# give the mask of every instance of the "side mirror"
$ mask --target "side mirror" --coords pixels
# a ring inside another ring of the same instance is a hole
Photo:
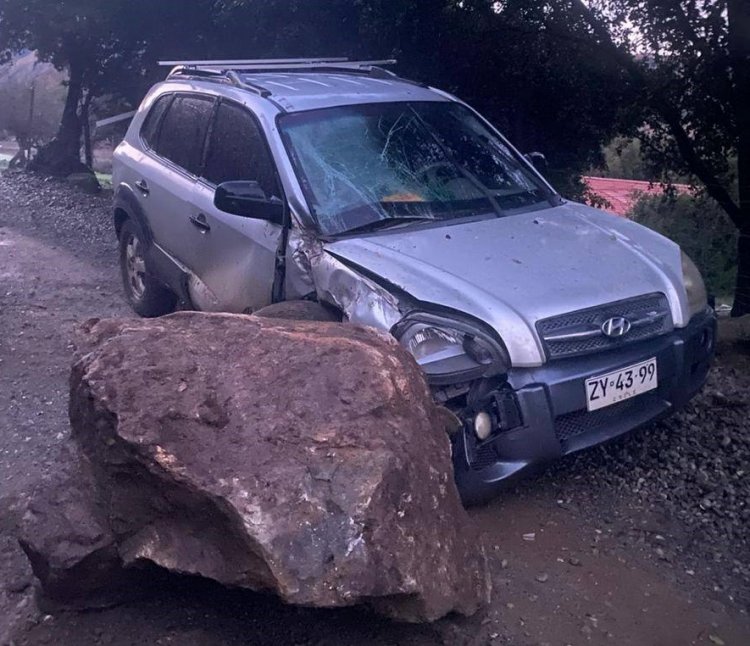
[[[528,161],[539,171],[546,170],[548,165],[546,157],[543,153],[534,151],[536,152],[531,152],[524,155],[525,159]]]
[[[284,204],[280,198],[267,196],[257,181],[231,181],[222,183],[217,187],[214,198],[214,204],[220,211],[244,217],[266,220],[279,225],[283,224],[284,214]]]

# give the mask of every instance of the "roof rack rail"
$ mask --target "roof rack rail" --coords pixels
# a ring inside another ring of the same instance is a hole
[[[167,76],[205,77],[228,81],[234,85],[253,92],[265,98],[271,97],[272,92],[266,88],[255,84],[246,77],[242,78],[238,72],[261,71],[319,70],[338,71],[345,73],[366,73],[381,78],[397,78],[396,74],[384,69],[383,66],[394,65],[398,62],[394,59],[351,61],[347,58],[292,58],[286,59],[213,60],[160,61],[158,65],[173,67]]]
[[[329,68],[333,67],[346,69],[370,68],[378,66],[397,64],[395,59],[351,61],[347,58],[300,58],[298,59],[259,59],[237,60],[199,60],[177,61],[160,61],[159,66],[176,66],[199,69],[247,71],[252,70],[264,70],[277,68],[290,69],[313,69],[319,67]]]
[[[233,68],[238,65],[254,64],[267,65],[301,64],[306,63],[314,64],[317,63],[329,63],[348,62],[349,59],[344,57],[334,57],[330,58],[293,58],[271,59],[252,59],[210,60],[190,60],[168,61],[159,61],[159,66],[174,66],[178,65],[207,67],[208,66],[226,68]]]
[[[272,91],[254,84],[246,80],[243,80],[236,71],[231,70],[226,73],[226,76],[231,83],[238,87],[252,91],[264,98],[268,98],[272,95]]]

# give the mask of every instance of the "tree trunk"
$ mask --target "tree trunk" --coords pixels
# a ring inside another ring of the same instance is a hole
[[[92,98],[91,90],[89,90],[82,104],[80,116],[83,130],[84,154],[85,163],[88,168],[93,169],[93,156],[90,126],[90,106]]]
[[[741,232],[738,247],[738,272],[734,303],[731,315],[736,318],[750,313],[750,234],[742,234]]]
[[[745,0],[730,0],[728,4],[729,34],[728,42],[730,59],[733,75],[733,105],[738,131],[737,153],[738,165],[739,206],[741,222],[738,250],[738,274],[732,316],[738,317],[750,313],[750,107],[750,39],[750,4]]]
[[[14,169],[21,168],[26,165],[27,161],[26,144],[21,141],[18,138],[16,139],[19,144],[19,150],[13,157],[10,161],[8,167],[10,169]]]
[[[80,156],[82,125],[78,110],[83,90],[83,66],[72,59],[69,66],[70,75],[67,95],[60,125],[57,134],[50,142],[39,149],[29,168],[33,170],[56,176],[67,176],[73,173],[87,171],[86,167],[81,163]]]

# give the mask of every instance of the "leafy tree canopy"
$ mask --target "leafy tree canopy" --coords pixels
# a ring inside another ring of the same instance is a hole
[[[739,231],[738,274],[733,315],[750,314],[750,112],[747,108],[750,103],[750,2],[743,0],[559,0],[569,6],[571,12],[586,19],[593,38],[599,43],[599,55],[617,62],[627,73],[640,96],[627,111],[631,133],[637,132],[644,144],[646,154],[668,168],[692,176],[721,207]],[[731,158],[737,161],[737,192],[732,191]]]
[[[399,60],[397,72],[456,94],[484,113],[523,152],[538,150],[546,154],[550,164],[548,175],[563,192],[576,197],[582,188],[573,179],[599,158],[601,143],[612,137],[621,105],[633,99],[627,75],[617,64],[598,55],[596,41],[590,37],[586,21],[571,15],[567,8],[538,0],[511,0],[501,3],[479,0],[331,0],[322,3],[299,0],[226,0],[220,4],[217,27],[224,36],[210,51],[211,55],[237,57],[344,55],[367,58],[393,57]]]

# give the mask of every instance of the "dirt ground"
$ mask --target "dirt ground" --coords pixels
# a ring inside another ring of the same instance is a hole
[[[642,455],[640,447],[667,452],[667,447],[648,444],[682,426],[704,424],[713,418],[696,407],[677,417],[671,427],[647,428],[621,441],[616,448],[570,459],[506,492],[493,504],[471,512],[486,534],[495,588],[491,607],[472,619],[450,617],[432,626],[409,626],[386,622],[363,610],[321,611],[288,607],[269,597],[223,589],[199,580],[177,577],[158,578],[145,599],[108,610],[83,612],[39,610],[30,569],[12,534],[17,516],[16,497],[54,469],[69,431],[66,411],[71,329],[89,317],[132,316],[121,296],[113,235],[109,229],[107,196],[79,198],[66,188],[5,179],[0,181],[0,644],[187,644],[210,645],[241,644],[339,645],[350,644],[471,644],[552,645],[598,644],[680,646],[691,644],[742,645],[750,643],[745,547],[747,536],[746,501],[733,502],[726,512],[739,516],[729,524],[690,526],[690,514],[677,513],[671,502],[680,493],[673,479],[658,490],[663,474],[649,467],[635,481],[627,480],[638,468],[622,456]],[[733,354],[722,358],[721,374],[740,379],[748,373],[749,361]],[[728,488],[747,475],[734,465]],[[719,392],[713,384],[713,400],[704,398],[696,406],[709,406]]]

